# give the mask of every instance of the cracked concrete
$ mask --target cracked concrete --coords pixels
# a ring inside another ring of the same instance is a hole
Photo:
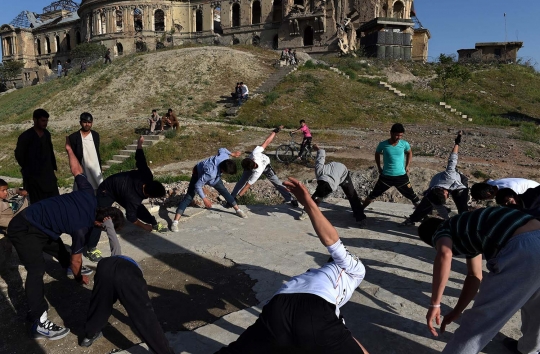
[[[225,316],[213,323],[192,331],[166,333],[176,353],[211,353],[234,340],[247,327],[255,321],[263,305],[287,279],[326,262],[328,254],[317,238],[309,221],[296,220],[302,211],[285,205],[271,206],[250,206],[241,208],[249,211],[247,220],[237,217],[231,210],[218,207],[208,210],[188,208],[189,217],[182,218],[179,233],[145,233],[129,226],[121,235],[123,251],[137,260],[159,253],[175,253],[192,252],[204,257],[226,258],[241,266],[249,276],[257,281],[253,289],[260,304]],[[366,277],[349,302],[341,309],[348,327],[371,353],[440,353],[458,325],[450,325],[446,334],[433,339],[425,326],[425,317],[430,298],[432,266],[435,252],[417,238],[415,227],[401,227],[397,224],[413,211],[411,205],[375,202],[368,209],[368,226],[364,229],[358,229],[346,200],[336,200],[320,205],[323,212],[337,229],[345,245],[361,258],[367,269]],[[453,260],[453,267],[443,301],[443,313],[448,312],[457,301],[466,270],[464,259]],[[485,354],[502,354],[509,353],[500,342],[506,336],[517,339],[520,335],[520,317],[517,313],[484,350]],[[175,213],[173,208],[160,211],[160,216],[168,223]],[[148,353],[143,344],[121,353]],[[108,252],[107,241],[103,238],[99,246],[106,256]],[[181,311],[186,304],[178,303],[175,311]],[[150,285],[153,279],[146,279]]]

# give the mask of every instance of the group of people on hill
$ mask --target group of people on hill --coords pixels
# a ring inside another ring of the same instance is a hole
[[[241,106],[249,97],[249,90],[247,85],[242,82],[237,82],[234,90],[231,94],[232,99],[236,102],[238,106]]]
[[[433,289],[426,317],[429,330],[437,336],[432,320],[441,325],[441,332],[464,312],[460,326],[442,353],[479,353],[516,311],[521,310],[523,337],[518,341],[509,340],[507,344],[517,353],[537,353],[540,349],[540,321],[535,311],[540,304],[540,281],[536,272],[539,268],[540,234],[539,207],[540,183],[518,178],[509,178],[478,183],[469,188],[475,200],[495,199],[503,207],[490,207],[469,211],[468,178],[457,170],[459,146],[462,142],[462,131],[458,133],[445,170],[435,175],[420,200],[408,178],[413,155],[410,144],[403,139],[405,128],[398,123],[392,126],[389,139],[380,142],[375,150],[375,161],[380,174],[375,186],[363,202],[359,197],[347,166],[338,162],[327,162],[326,151],[316,144],[312,147],[317,154],[314,172],[318,185],[311,195],[305,186],[292,177],[282,183],[264,152],[284,127],[276,127],[241,163],[244,172],[230,194],[222,182],[222,174],[236,174],[236,164],[231,158],[241,157],[241,152],[220,148],[217,155],[202,160],[194,166],[186,195],[177,208],[171,231],[178,232],[180,218],[197,193],[207,209],[213,206],[202,188],[207,185],[215,188],[240,218],[248,217],[237,202],[263,174],[291,207],[303,206],[303,212],[308,216],[319,239],[331,256],[327,264],[292,278],[279,289],[264,307],[260,317],[235,341],[216,353],[368,353],[344,324],[340,309],[351,297],[366,275],[366,270],[359,258],[347,250],[334,228],[318,208],[322,200],[341,187],[360,226],[366,226],[366,207],[393,186],[416,206],[414,211],[401,225],[410,226],[421,221],[418,232],[421,239],[436,250],[433,271]],[[168,230],[143,205],[143,199],[165,197],[164,185],[156,181],[146,162],[143,147],[144,138],[140,136],[135,153],[136,170],[114,174],[103,180],[99,150],[99,134],[92,129],[93,118],[90,113],[80,114],[81,129],[66,138],[65,147],[71,172],[75,181],[73,193],[59,195],[55,173],[57,167],[50,134],[46,128],[49,116],[44,109],[34,111],[34,126],[20,135],[15,152],[23,177],[23,188],[9,192],[6,181],[0,180],[0,226],[7,236],[2,239],[2,248],[7,255],[13,246],[27,271],[26,291],[33,338],[61,339],[70,331],[48,320],[43,281],[45,269],[43,252],[55,257],[68,274],[81,284],[88,284],[92,270],[83,266],[83,255],[98,263],[81,346],[88,347],[101,336],[114,302],[120,300],[142,338],[154,353],[172,353],[148,298],[146,282],[136,261],[123,254],[116,233],[126,220],[145,230],[161,232]],[[465,255],[468,272],[457,305],[441,320],[441,301],[450,275],[453,255]],[[112,256],[104,257],[96,247],[103,230],[108,236]],[[298,130],[304,134],[303,144],[311,144],[312,134],[303,119]],[[444,205],[449,196],[454,200],[459,214],[451,217]],[[69,250],[59,237],[63,233],[70,234],[72,241]],[[484,277],[482,272],[482,256],[486,257],[489,273]],[[125,217],[121,210],[111,206],[116,202],[125,210]],[[429,217],[435,208],[439,217]],[[474,298],[472,309],[464,310]]]
[[[296,50],[293,50],[286,48],[282,50],[280,60],[282,60],[286,61],[288,65],[298,65],[298,60]]]
[[[175,130],[179,128],[179,121],[177,117],[172,108],[169,108],[166,114],[162,118],[157,112],[157,110],[153,109],[151,115],[148,119],[149,127],[149,131],[148,129],[149,134],[153,134],[157,132],[162,132],[167,129],[171,129]]]

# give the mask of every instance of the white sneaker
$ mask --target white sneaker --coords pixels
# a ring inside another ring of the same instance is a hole
[[[304,211],[302,211],[302,214],[297,218],[300,220],[305,220],[309,218],[309,215]]]
[[[173,222],[171,226],[171,231],[173,232],[177,232],[179,231],[178,222]]]
[[[236,212],[236,215],[242,218],[247,218],[246,212],[245,214],[242,210],[238,209]]]
[[[70,330],[66,328],[57,325],[48,320],[41,322],[38,320],[36,320],[33,325],[31,329],[31,334],[34,339],[42,339],[57,340],[63,338],[69,334]]]

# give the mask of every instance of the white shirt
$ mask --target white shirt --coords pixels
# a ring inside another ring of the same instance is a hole
[[[97,190],[98,186],[103,182],[103,178],[93,138],[92,134],[90,133],[85,137],[83,136],[81,131],[81,135],[83,146],[83,156],[82,165],[84,173],[86,176],[89,183],[93,186],[94,190]]]
[[[247,85],[243,84],[241,87],[242,96],[243,95],[245,95],[249,93],[249,91]]]
[[[305,273],[294,277],[282,286],[276,294],[283,294],[306,293],[317,295],[332,304],[336,305],[336,316],[339,317],[340,309],[351,297],[355,290],[364,278],[366,270],[362,262],[348,251],[340,240],[333,245],[327,248],[334,261],[329,263],[317,269],[310,269]]]
[[[264,148],[258,145],[252,152],[249,157],[251,159],[259,166],[256,169],[252,170],[252,173],[248,181],[249,184],[252,185],[258,180],[264,171],[268,164],[270,164],[270,158],[264,154],[263,155]]]
[[[486,183],[490,185],[498,187],[498,189],[507,188],[511,189],[518,194],[523,194],[526,190],[530,188],[534,188],[540,185],[540,184],[534,181],[526,179],[520,178],[503,178],[505,179],[493,180],[489,179]]]

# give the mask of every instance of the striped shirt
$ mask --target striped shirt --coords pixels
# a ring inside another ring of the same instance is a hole
[[[486,260],[489,260],[497,255],[517,229],[535,218],[519,210],[503,207],[489,207],[470,212],[466,212],[453,217],[443,222],[434,234],[432,239],[433,245],[436,245],[437,241],[444,237],[451,238],[453,243],[452,250],[455,255],[464,255],[468,258],[473,258],[480,254],[484,254]]]

